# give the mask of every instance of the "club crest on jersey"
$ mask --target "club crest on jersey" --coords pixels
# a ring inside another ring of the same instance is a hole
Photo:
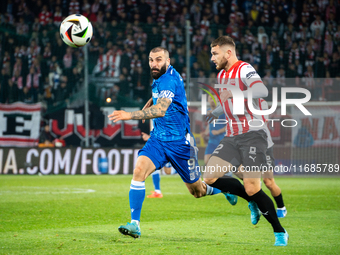
[[[230,79],[230,84],[234,86],[236,85],[236,80],[234,79]]]

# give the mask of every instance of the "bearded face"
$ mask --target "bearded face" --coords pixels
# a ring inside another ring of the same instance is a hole
[[[216,68],[219,72],[219,70],[225,69],[226,65],[227,67],[228,61],[224,56],[223,56],[221,60],[218,62],[216,62]]]
[[[159,69],[158,69],[155,67],[150,70],[151,77],[154,79],[157,79],[166,72],[166,63]]]

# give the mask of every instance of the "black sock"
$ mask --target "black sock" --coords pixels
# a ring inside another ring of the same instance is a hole
[[[283,208],[284,206],[283,198],[282,197],[282,193],[279,193],[281,194],[275,197],[274,198],[274,199],[276,203],[278,208]]]
[[[245,189],[241,182],[234,178],[230,177],[221,177],[223,178],[218,178],[214,183],[209,186],[211,186],[215,188],[217,188],[224,192],[228,192],[232,194],[236,195],[243,198],[249,202],[250,201],[252,201],[245,191]]]
[[[258,206],[263,215],[272,226],[275,233],[276,232],[285,232],[278,219],[274,205],[272,201],[266,193],[261,189],[261,190],[252,196],[250,196],[250,199],[254,201]]]

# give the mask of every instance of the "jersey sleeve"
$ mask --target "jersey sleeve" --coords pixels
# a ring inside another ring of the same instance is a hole
[[[171,103],[175,95],[176,87],[176,83],[174,79],[170,78],[171,79],[167,78],[169,79],[163,79],[160,84],[159,87],[159,94],[158,98],[167,98],[171,100]]]
[[[242,81],[246,86],[250,88],[254,85],[258,83],[263,83],[260,77],[255,69],[249,64],[242,66],[240,72],[240,76]]]

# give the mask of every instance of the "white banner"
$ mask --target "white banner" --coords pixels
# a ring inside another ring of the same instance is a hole
[[[0,146],[8,147],[13,146],[34,146],[38,144],[40,130],[41,108],[41,104],[28,104],[17,102],[19,103],[7,104],[0,104]]]

